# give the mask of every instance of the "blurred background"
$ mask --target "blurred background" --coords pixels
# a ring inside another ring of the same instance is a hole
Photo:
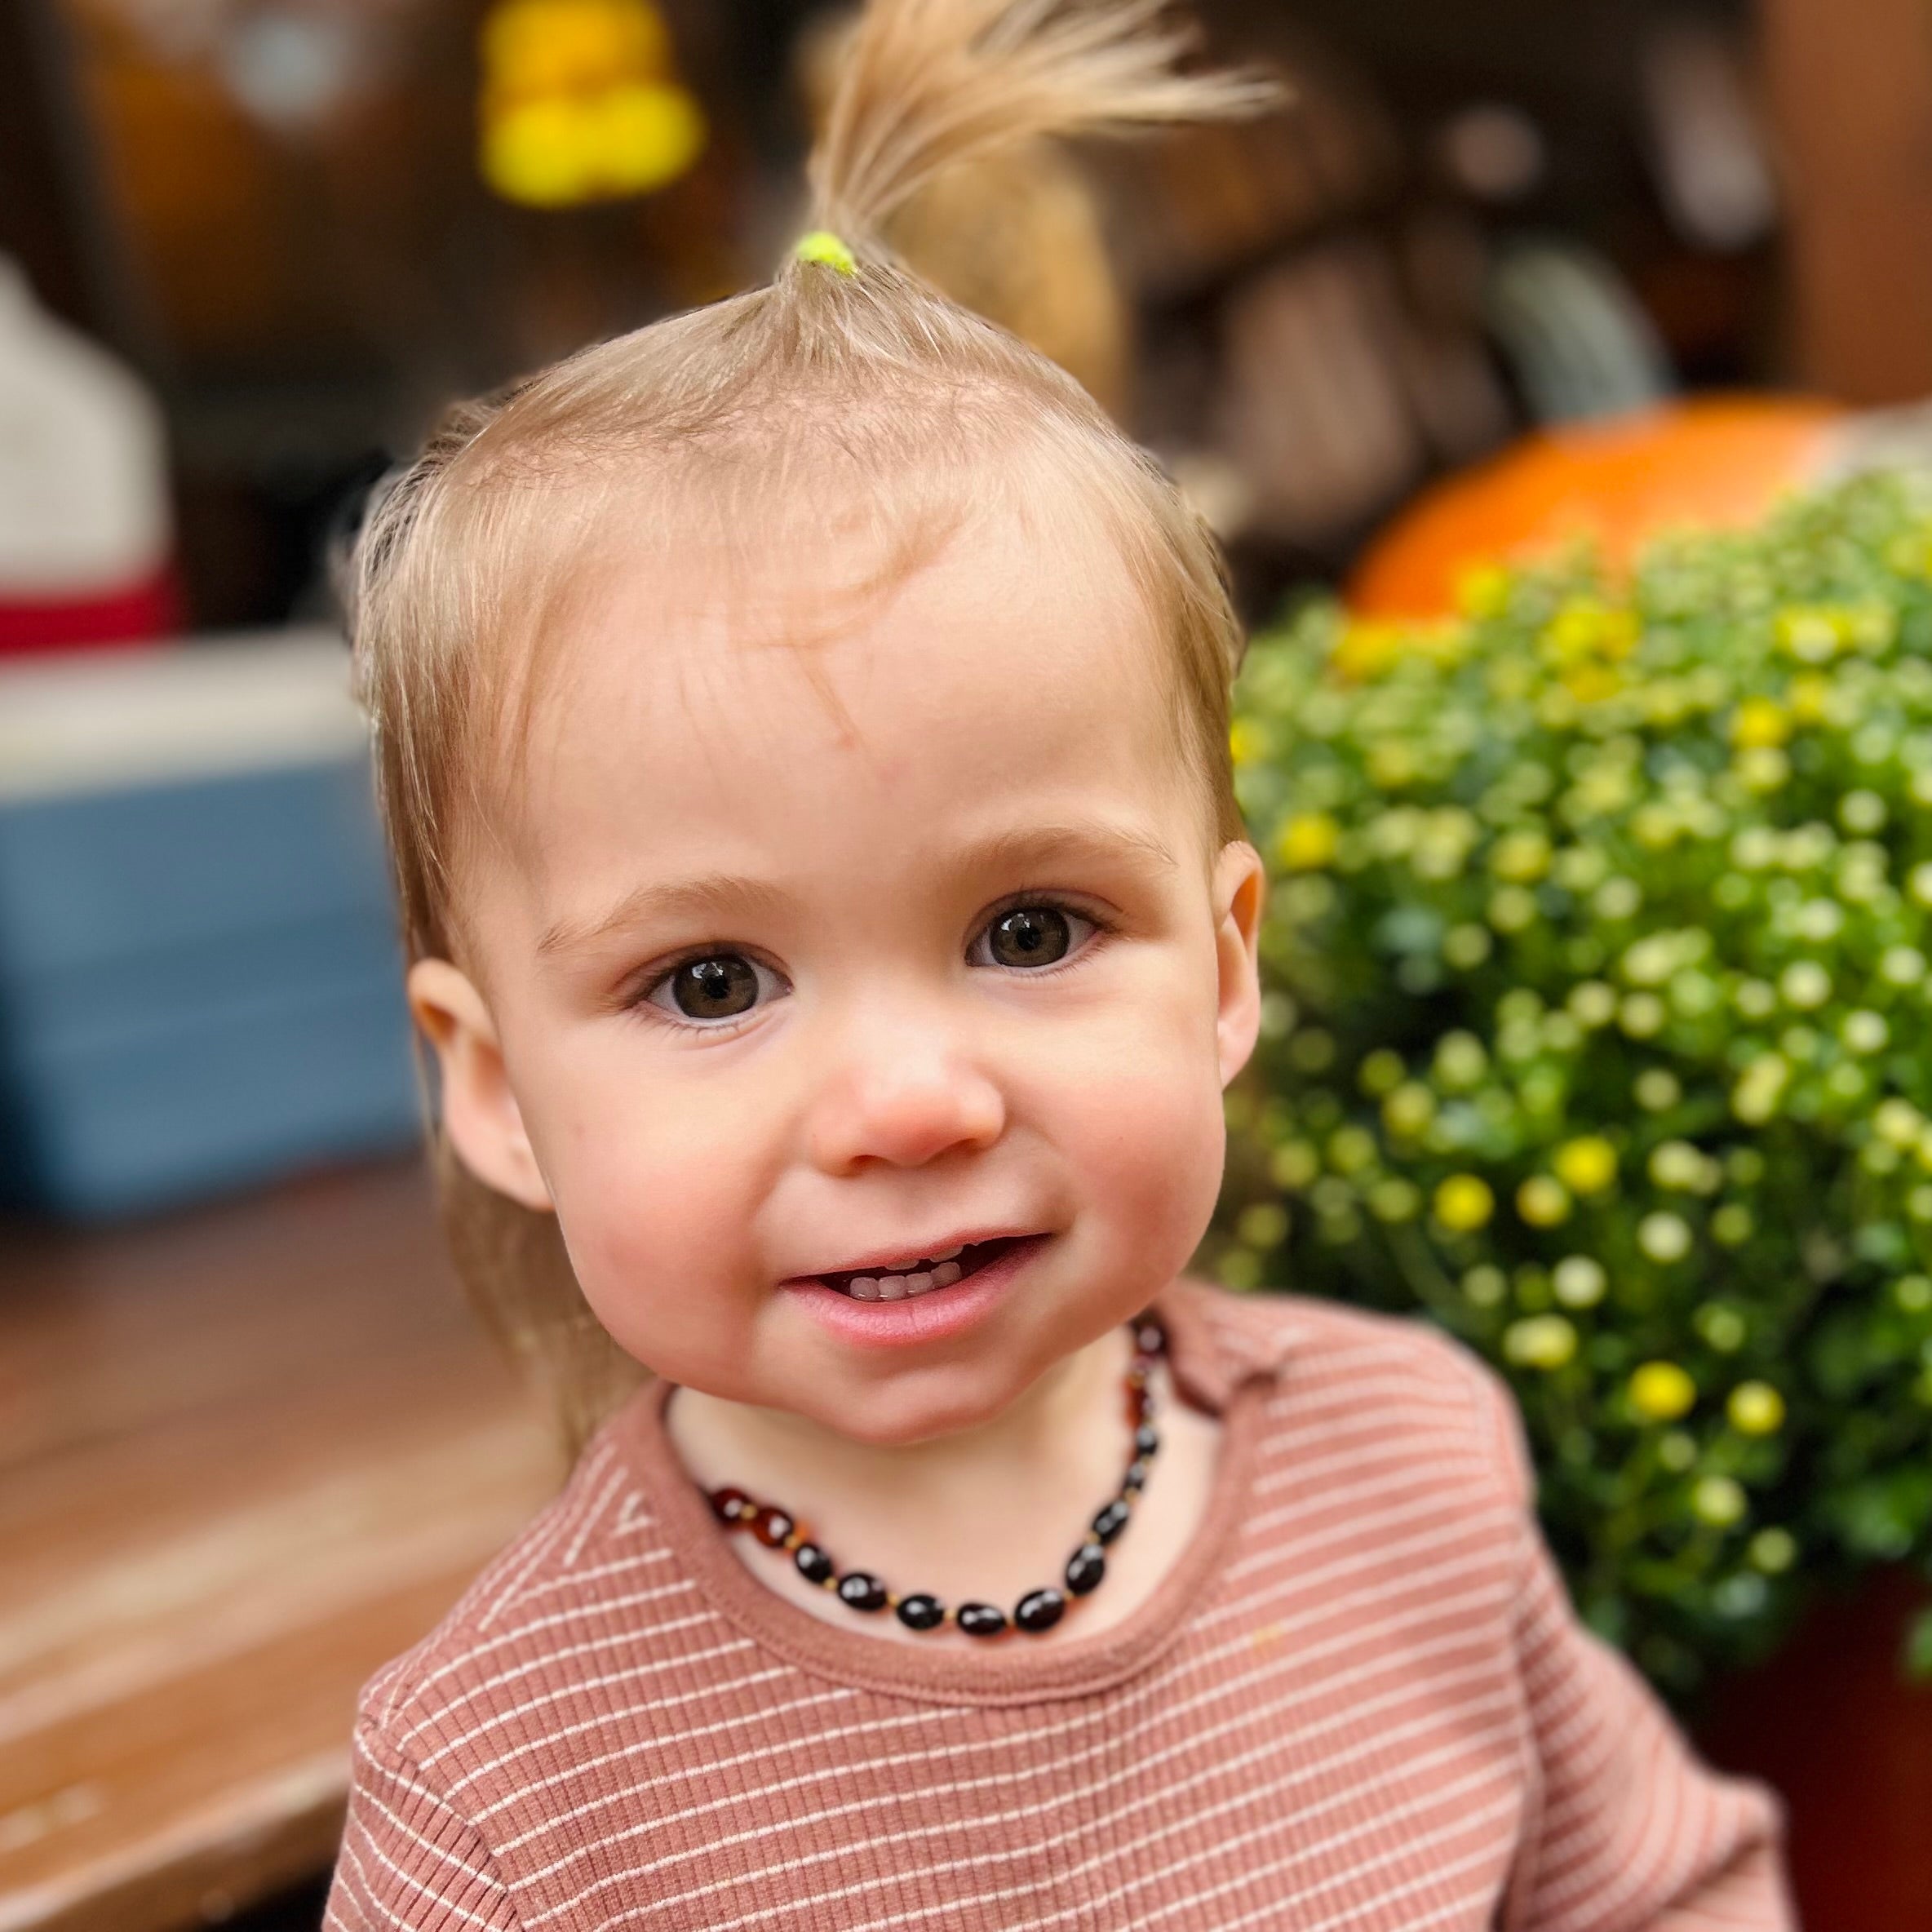
[[[0,1928],[315,1923],[317,1877],[333,1855],[355,1686],[424,1629],[556,1478],[543,1430],[458,1305],[413,1154],[419,1115],[388,897],[330,574],[370,490],[448,404],[600,338],[762,280],[800,225],[802,150],[837,69],[844,16],[813,0],[11,0],[0,11],[0,1567],[20,1584],[0,1601]],[[1922,454],[1932,380],[1932,11],[1897,0],[1201,0],[1213,55],[1269,62],[1291,81],[1291,104],[1256,124],[961,169],[921,195],[893,237],[916,267],[1060,360],[1165,460],[1225,541],[1250,616],[1329,590],[1370,616],[1429,620],[1453,609],[1471,563],[1592,529],[1613,561],[1659,526],[1753,524],[1786,491]],[[1707,1717],[1713,1748],[1784,1779],[1798,1810],[1812,1921],[1848,1928],[1928,1922],[1932,1872],[1901,1850],[1932,1809],[1932,1721],[1894,1668],[1901,1596],[1854,1669],[1851,1638],[1813,1635],[1859,1713],[1806,1716],[1801,1760],[1902,1722],[1816,1795],[1737,1713],[1822,1695],[1809,1666]]]
[[[1403,0],[1216,0],[1204,8],[1218,51],[1275,60],[1295,78],[1296,105],[1269,123],[1096,155],[1027,198],[1055,235],[1096,231],[1106,246],[1032,259],[1009,229],[986,247],[999,199],[959,185],[909,250],[1001,299],[1201,486],[1263,601],[1297,576],[1343,569],[1363,535],[1434,472],[1470,461],[1529,424],[1607,414],[1687,390],[1779,386],[1859,405],[1912,401],[1932,384],[1919,122],[1924,22],[1912,0],[1858,0],[1830,16],[1801,0],[1464,1],[1432,8]],[[45,311],[112,351],[158,405],[166,468],[168,611],[195,631],[286,623],[327,609],[320,558],[331,525],[450,397],[485,388],[585,342],[761,279],[796,218],[800,145],[835,53],[836,24],[809,0],[490,7],[447,0],[23,0],[8,10],[0,102],[7,187],[0,242]]]

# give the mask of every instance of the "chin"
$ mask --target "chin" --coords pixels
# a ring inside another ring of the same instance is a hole
[[[870,1400],[862,1415],[847,1410],[814,1416],[821,1425],[854,1442],[876,1449],[909,1448],[971,1430],[995,1419],[1021,1391],[1017,1386],[988,1395],[947,1400],[923,1399],[911,1394]]]

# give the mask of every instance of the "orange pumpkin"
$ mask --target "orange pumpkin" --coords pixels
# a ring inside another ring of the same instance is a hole
[[[1613,569],[1626,566],[1644,539],[1661,529],[1685,526],[1736,527],[1757,521],[1783,493],[1801,485],[1826,455],[1846,413],[1832,404],[1800,397],[1738,397],[1691,401],[1615,420],[1531,434],[1484,463],[1429,488],[1369,546],[1348,588],[1348,603],[1361,615],[1380,618],[1434,618],[1454,609],[1459,583],[1473,562],[1516,561],[1587,535]]]

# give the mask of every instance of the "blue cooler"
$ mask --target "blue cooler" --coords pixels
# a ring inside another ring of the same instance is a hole
[[[322,631],[0,669],[0,1194],[11,1203],[87,1220],[130,1214],[221,1193],[312,1164],[400,1148],[415,1138],[419,1119],[396,924],[372,797],[365,727],[348,693],[348,653],[339,637]]]

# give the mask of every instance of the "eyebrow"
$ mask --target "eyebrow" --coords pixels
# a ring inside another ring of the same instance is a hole
[[[769,911],[790,897],[785,888],[772,882],[715,872],[680,880],[648,883],[629,892],[605,913],[587,920],[559,919],[547,928],[538,942],[538,955],[549,957],[591,947],[614,935],[649,923],[689,919],[728,921]],[[1168,846],[1152,832],[1102,820],[1018,826],[974,842],[951,857],[948,869],[964,876],[1033,870],[1072,862],[1118,864],[1124,861],[1172,871],[1178,862]]]

